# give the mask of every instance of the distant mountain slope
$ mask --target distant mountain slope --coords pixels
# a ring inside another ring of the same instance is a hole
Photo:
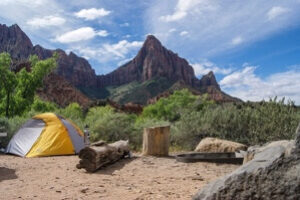
[[[84,108],[88,108],[92,101],[78,90],[71,84],[62,77],[60,75],[54,74],[50,74],[49,76],[45,78],[44,83],[44,87],[38,90],[38,95],[44,100],[53,102],[63,107],[67,106],[71,103],[76,102],[82,106]]]
[[[18,25],[13,25],[9,27],[0,24],[0,52],[6,51],[10,53],[15,63],[21,63],[27,60],[30,55],[35,54],[41,59],[45,59],[51,57],[55,51],[59,54],[58,63],[58,67],[55,73],[59,75],[56,79],[55,83],[47,78],[45,81],[45,87],[51,88],[53,84],[56,87],[70,87],[65,85],[67,82],[79,89],[86,95],[91,98],[98,99],[110,98],[120,103],[126,103],[131,102],[135,103],[146,104],[148,100],[164,93],[172,91],[175,88],[187,88],[199,92],[199,94],[208,93],[214,99],[221,102],[234,101],[240,101],[228,95],[221,91],[213,73],[211,72],[207,75],[203,76],[200,80],[196,78],[194,71],[187,61],[171,51],[165,48],[158,39],[151,35],[149,35],[135,58],[129,62],[110,73],[105,75],[96,75],[94,70],[84,58],[78,56],[72,52],[68,55],[62,49],[51,50],[43,48],[39,45],[33,46],[31,41]],[[52,99],[51,95],[45,89],[41,91],[40,95],[48,99]],[[63,98],[57,98],[61,105],[65,104]],[[58,84],[61,80],[62,84]],[[64,88],[60,88],[62,92]]]

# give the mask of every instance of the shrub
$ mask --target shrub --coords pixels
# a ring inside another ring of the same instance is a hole
[[[56,112],[54,111],[58,110],[58,106],[54,103],[46,101],[41,100],[40,98],[36,96],[32,105],[31,108],[33,111],[41,113],[48,112]]]
[[[192,94],[189,90],[185,89],[182,90],[176,91],[171,95],[167,98],[162,98],[158,100],[155,104],[149,105],[143,109],[142,117],[147,118],[154,118],[160,120],[165,120],[170,121],[172,122],[180,119],[180,114],[183,109],[187,109],[192,106],[195,101],[196,101],[198,97]]]
[[[114,111],[114,109],[109,106],[104,107],[99,107],[91,108],[88,113],[86,118],[85,123],[89,126],[91,134],[91,141],[104,140],[108,142],[113,142],[119,140],[125,140],[130,139],[130,144],[135,147],[139,144],[136,144],[136,138],[134,137],[135,129],[134,124],[136,119],[136,115],[130,114],[130,115],[123,113],[118,113]]]
[[[7,137],[3,138],[1,138],[1,147],[6,147],[8,144],[10,140],[13,136],[18,130],[28,119],[27,117],[15,116],[16,117],[8,118],[10,119],[4,117],[0,118],[0,127],[2,127],[2,130],[1,128],[0,132],[7,132]]]
[[[243,143],[249,145],[261,144],[272,141],[287,139],[293,139],[294,137],[295,130],[300,120],[300,113],[299,108],[295,107],[292,102],[285,103],[284,100],[273,99],[268,102],[253,103],[235,104],[230,103],[228,104],[209,106],[201,111],[189,111],[182,114],[181,119],[174,124],[171,141],[176,145],[183,146],[188,149],[193,149],[202,138],[208,136],[217,137]]]
[[[77,103],[71,103],[66,107],[57,111],[57,113],[65,118],[72,120],[72,121],[82,129],[84,128],[84,116],[83,111],[79,104]]]

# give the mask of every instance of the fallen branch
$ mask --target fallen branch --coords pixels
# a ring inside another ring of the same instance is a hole
[[[88,147],[83,148],[79,153],[79,158],[81,159],[77,165],[75,166],[79,169],[83,168],[87,171],[90,172],[94,172],[100,168],[107,165],[111,164],[123,158],[128,155],[129,155],[130,150],[129,149],[128,141],[125,141],[121,140],[111,144],[108,144],[102,141],[95,143]]]

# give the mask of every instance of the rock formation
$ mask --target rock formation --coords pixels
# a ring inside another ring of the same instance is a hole
[[[45,59],[51,57],[55,51],[58,53],[58,66],[56,70],[56,74],[60,75],[74,86],[84,91],[87,96],[94,97],[107,98],[113,94],[102,94],[106,86],[119,86],[133,82],[137,82],[141,84],[148,81],[161,79],[165,79],[165,85],[162,89],[151,90],[151,87],[136,93],[131,93],[121,98],[123,103],[128,103],[134,98],[128,98],[128,95],[132,97],[132,95],[144,96],[135,102],[134,99],[133,103],[140,103],[146,104],[147,100],[170,90],[173,85],[179,84],[181,88],[188,88],[200,94],[207,93],[215,100],[223,102],[232,101],[237,101],[237,99],[225,94],[221,90],[212,71],[204,76],[200,80],[196,78],[194,71],[187,61],[171,51],[165,48],[158,39],[151,35],[149,35],[135,58],[107,75],[96,75],[87,60],[73,53],[67,54],[61,49],[52,50],[46,49],[39,45],[33,46],[32,43],[25,33],[21,30],[19,26],[15,24],[9,27],[5,25],[0,25],[0,52],[6,51],[10,53],[15,63],[26,61],[30,55],[35,54],[41,59]]]
[[[276,145],[272,145],[255,155],[254,154],[254,159],[248,162],[230,174],[215,181],[206,186],[197,193],[193,198],[195,200],[206,200],[229,199],[286,199],[300,199],[300,145],[299,147],[300,139],[300,132],[298,128],[296,135],[295,143],[290,143],[286,146],[279,143]],[[293,152],[289,154],[285,153],[290,149],[294,148]]]
[[[207,87],[212,86],[217,89],[220,90],[220,87],[216,80],[216,79],[213,72],[211,70],[208,74],[203,76],[199,81],[198,85],[202,87]]]
[[[31,41],[26,34],[22,31],[18,25],[13,25],[9,27],[0,24],[0,52],[8,52],[14,58],[20,60],[25,60],[30,56],[33,46]]]
[[[176,54],[162,46],[162,45],[158,39],[151,35],[149,35],[135,58],[129,62],[110,73],[106,75],[98,77],[98,86],[103,87],[110,85],[120,85],[129,83],[133,81],[137,81],[142,82],[153,79],[153,78],[162,77],[168,78],[171,81],[182,81],[188,85],[194,86],[196,80],[193,69],[188,63],[185,59],[181,58]]]

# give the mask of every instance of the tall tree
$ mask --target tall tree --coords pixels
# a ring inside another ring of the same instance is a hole
[[[31,68],[28,72],[25,67],[16,73],[12,69],[12,61],[8,53],[1,53],[0,56],[0,115],[5,114],[6,117],[10,117],[15,115],[19,115],[23,114],[26,110],[30,109],[30,105],[32,104],[36,90],[41,87],[43,82],[43,78],[51,72],[56,66],[56,61],[57,55],[55,55],[51,58],[44,60],[40,60],[35,56],[31,56],[29,60],[30,62]]]

